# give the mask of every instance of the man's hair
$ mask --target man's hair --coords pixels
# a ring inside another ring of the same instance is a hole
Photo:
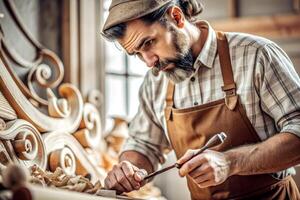
[[[198,15],[202,12],[203,8],[202,4],[201,4],[200,0],[173,0],[165,5],[149,14],[146,15],[140,18],[139,19],[149,25],[153,24],[154,22],[158,22],[163,25],[166,25],[166,21],[163,17],[168,9],[169,8],[177,3],[177,4],[182,10],[184,14],[187,18],[190,18],[194,16],[194,15]],[[103,36],[108,39],[112,41],[123,37],[126,31],[126,22],[124,22],[111,27],[104,32]]]

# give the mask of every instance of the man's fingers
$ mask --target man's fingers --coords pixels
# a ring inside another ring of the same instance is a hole
[[[213,173],[208,173],[201,175],[195,178],[194,179],[195,182],[199,185],[208,181],[214,181],[214,178]]]
[[[123,162],[121,168],[122,166],[122,169],[124,173],[134,189],[136,189],[136,190],[140,188],[140,183],[134,179],[134,173],[135,173],[133,168],[131,164],[127,162]]]
[[[118,168],[117,167],[114,171],[114,173],[118,183],[123,186],[126,190],[127,191],[132,191],[133,189],[133,187],[127,178],[122,169]]]
[[[108,173],[106,178],[105,181],[105,187],[108,189],[113,189],[117,190],[118,194],[120,192],[129,192],[133,190],[138,190],[141,186],[145,184],[145,181],[143,181],[144,178],[147,174],[146,170],[144,170],[140,169],[133,165],[129,162],[125,161],[123,161],[118,164],[113,166],[113,169]]]
[[[185,154],[179,159],[178,159],[177,163],[180,164],[182,164],[189,160],[193,157],[195,150],[194,150],[188,149],[190,150],[187,150]]]
[[[126,191],[126,190],[123,186],[118,183],[114,174],[110,173],[109,176],[107,176],[104,182],[105,184],[105,188],[108,189],[113,189],[117,190],[118,193],[121,193]]]
[[[205,163],[203,164],[199,167],[198,167],[189,173],[189,177],[190,176],[193,178],[195,178],[199,176],[204,174],[213,172],[213,169],[209,164]]]
[[[140,169],[134,173],[134,179],[139,182],[143,181],[146,176],[148,175],[147,171],[143,169]]]
[[[201,155],[196,156],[193,158],[184,163],[179,170],[179,175],[183,177],[184,176],[185,176],[192,171],[204,163],[208,162],[207,161],[207,159],[200,154]]]

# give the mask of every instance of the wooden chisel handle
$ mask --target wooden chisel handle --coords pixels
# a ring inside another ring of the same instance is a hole
[[[215,135],[211,138],[208,141],[203,147],[196,151],[192,157],[189,159],[191,159],[196,156],[200,154],[207,149],[208,149],[223,143],[225,140],[227,136],[224,132],[222,132],[220,133]],[[164,172],[176,167],[177,168],[179,169],[185,163],[180,164],[176,163],[174,164],[169,166],[155,172],[151,173],[144,178],[144,180],[148,179]]]

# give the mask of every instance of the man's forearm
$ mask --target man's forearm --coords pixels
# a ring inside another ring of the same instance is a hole
[[[148,173],[148,174],[152,172],[153,172],[154,168],[148,158],[144,155],[136,151],[125,151],[120,155],[119,159],[120,163],[122,161],[128,161],[137,167],[141,169],[145,169]]]
[[[279,171],[296,165],[300,163],[300,138],[290,133],[281,133],[274,136],[263,142],[251,145],[239,147],[225,152],[225,154],[231,162],[231,170],[230,175],[249,175],[267,173],[271,173]]]

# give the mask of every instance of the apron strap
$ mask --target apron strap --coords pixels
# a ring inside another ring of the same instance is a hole
[[[174,96],[175,86],[173,82],[171,81],[168,82],[167,90],[166,101],[166,105],[167,107],[171,107],[171,109],[174,105],[173,96]]]
[[[172,110],[174,106],[174,102],[173,99],[175,87],[174,83],[171,81],[168,82],[167,90],[166,101],[166,105],[165,114],[166,120],[172,120]]]
[[[237,104],[238,98],[237,94],[236,93],[236,85],[234,81],[232,67],[230,58],[230,54],[228,42],[226,37],[224,33],[222,32],[216,32],[217,38],[217,51],[219,56],[224,86],[222,86],[222,89],[225,93],[225,103],[228,109],[233,110],[234,110]],[[174,106],[174,95],[175,87],[174,82],[170,81],[168,82],[166,100],[166,105],[168,112],[167,114],[166,112],[167,118],[168,120],[172,118],[172,109]],[[204,28],[203,33],[204,33],[202,38],[201,39],[201,46],[203,47],[207,37],[207,29],[205,30]]]
[[[233,73],[232,68],[230,57],[230,54],[228,42],[226,37],[224,33],[222,32],[216,32],[217,38],[217,49],[220,61],[221,69],[224,85],[223,87],[222,85],[222,89],[225,93],[225,103],[227,107],[231,110],[235,110],[233,109],[235,108],[237,103],[238,97],[236,93],[236,85],[234,81]]]

